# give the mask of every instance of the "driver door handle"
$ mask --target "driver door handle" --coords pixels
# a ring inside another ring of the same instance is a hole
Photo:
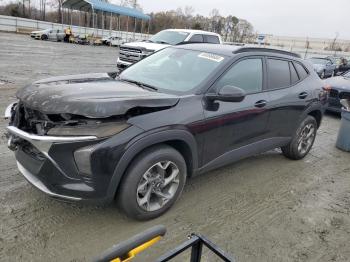
[[[267,103],[267,101],[265,100],[260,100],[256,102],[254,106],[260,108],[265,107]]]

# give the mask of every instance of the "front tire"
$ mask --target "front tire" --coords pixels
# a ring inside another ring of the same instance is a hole
[[[292,140],[288,145],[281,148],[283,155],[290,159],[299,160],[303,158],[308,154],[312,147],[315,140],[317,129],[317,123],[314,117],[308,115],[301,123],[295,134],[292,139]]]
[[[164,213],[174,204],[181,194],[184,187],[187,175],[186,162],[180,153],[172,147],[165,145],[160,145],[145,150],[133,160],[125,174],[117,195],[119,207],[130,217],[139,220],[146,220],[156,218]]]
[[[48,36],[46,35],[42,35],[41,38],[41,40],[47,40],[48,38]]]

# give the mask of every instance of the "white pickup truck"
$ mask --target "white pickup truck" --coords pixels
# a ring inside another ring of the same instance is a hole
[[[117,67],[120,69],[124,69],[132,64],[137,62],[158,50],[165,48],[172,45],[176,45],[182,43],[203,43],[222,44],[222,40],[219,34],[214,33],[205,31],[198,30],[178,29],[168,29],[159,32],[151,37],[149,40],[138,42],[134,42],[126,43],[120,46],[119,55],[117,62]]]

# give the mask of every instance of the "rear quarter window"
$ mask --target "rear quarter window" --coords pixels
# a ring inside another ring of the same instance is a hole
[[[299,78],[296,70],[292,62],[289,62],[290,69],[291,79],[291,84],[293,85],[299,81]]]
[[[189,42],[198,43],[202,43],[203,41],[203,36],[199,34],[196,34],[192,36],[189,40]]]
[[[210,35],[203,35],[204,39],[204,42],[207,43],[220,44],[220,41],[218,36]]]
[[[301,80],[305,79],[308,75],[308,72],[303,65],[302,65],[298,62],[293,62],[294,65],[298,73],[300,80]]]

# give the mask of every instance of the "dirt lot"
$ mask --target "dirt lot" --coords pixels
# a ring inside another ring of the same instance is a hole
[[[0,218],[0,261],[88,261],[95,255],[114,244],[153,225],[163,224],[169,229],[166,237],[157,245],[140,256],[138,261],[151,261],[158,255],[175,246],[185,239],[187,234],[194,232],[202,233],[225,250],[233,254],[238,261],[350,261],[350,154],[342,152],[334,147],[337,131],[339,127],[339,117],[327,115],[325,118],[312,151],[304,160],[298,161],[287,160],[277,150],[251,158],[193,179],[189,180],[184,193],[176,205],[165,215],[155,220],[142,223],[128,220],[113,206],[104,207],[86,206],[62,203],[49,198],[29,185],[16,169],[13,153],[7,149],[4,133],[5,121],[0,120]],[[0,33],[0,111],[3,112],[7,104],[14,99],[15,91],[26,83],[48,76],[76,73],[114,71],[117,52],[116,48],[81,46],[31,40],[28,36]],[[216,261],[209,253],[203,261]]]

